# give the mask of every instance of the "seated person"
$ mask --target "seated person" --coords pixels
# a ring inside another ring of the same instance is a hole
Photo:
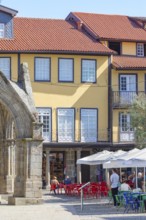
[[[55,175],[51,181],[51,185],[54,187],[52,189],[54,190],[54,194],[56,194],[56,191],[55,190],[59,188],[59,183],[56,176]]]
[[[65,186],[66,185],[71,184],[71,180],[69,176],[66,176],[65,180],[64,181]]]
[[[128,191],[132,189],[130,187],[129,184],[126,183],[126,179],[124,178],[123,177],[122,182],[119,188],[117,189],[120,191]]]

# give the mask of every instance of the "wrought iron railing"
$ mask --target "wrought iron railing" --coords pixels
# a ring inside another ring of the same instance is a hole
[[[125,107],[123,108],[130,106],[138,95],[145,95],[145,92],[143,91],[137,91],[139,92],[133,91],[113,91],[113,107],[117,108],[118,107]]]

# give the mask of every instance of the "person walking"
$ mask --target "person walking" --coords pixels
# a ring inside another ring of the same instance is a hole
[[[56,176],[55,175],[51,181],[51,190],[53,190],[55,195],[56,195],[56,189],[59,189],[59,181],[58,181]]]
[[[119,194],[118,193],[119,177],[119,174],[118,176],[117,171],[116,169],[112,169],[112,173],[110,177],[111,190],[114,203],[114,206],[119,205],[116,203],[116,199],[115,195]]]

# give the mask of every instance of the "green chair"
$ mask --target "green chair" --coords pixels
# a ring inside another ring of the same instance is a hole
[[[123,195],[115,195],[116,201],[117,207],[116,205],[118,211],[122,206],[123,208],[124,203],[123,202]]]
[[[140,210],[143,212],[145,212],[145,206],[144,202],[146,199],[146,194],[141,194],[140,197],[140,202],[141,200],[140,206]]]
[[[109,205],[113,203],[113,199],[111,190],[109,190],[108,193],[108,198],[109,204],[108,202]]]

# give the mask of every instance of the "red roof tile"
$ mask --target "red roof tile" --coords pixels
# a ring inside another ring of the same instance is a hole
[[[146,69],[146,58],[142,57],[125,56],[124,56],[113,56],[113,60],[112,64],[113,68],[119,69],[120,70],[141,69]]]
[[[7,51],[13,52],[21,51],[26,52],[24,51],[37,52],[35,51],[42,52],[53,52],[57,51],[64,52],[97,54],[108,54],[112,52],[111,50],[104,46],[100,43],[94,40],[89,36],[81,31],[78,30],[67,21],[63,20],[47,19],[23,18],[16,17],[14,20],[14,39],[0,39],[0,52]]]
[[[79,20],[83,22],[84,25],[98,37],[101,39],[109,39],[113,40],[115,39],[129,41],[146,41],[146,31],[142,28],[142,24],[134,19],[127,16],[119,15],[109,15],[99,14],[87,13],[73,12],[67,17],[68,20],[69,16],[72,16]]]

